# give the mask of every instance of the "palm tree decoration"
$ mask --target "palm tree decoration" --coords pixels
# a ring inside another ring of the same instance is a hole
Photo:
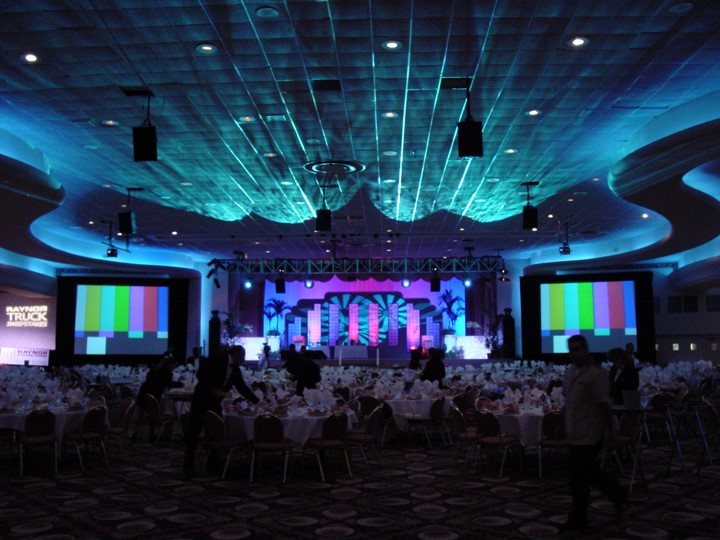
[[[272,326],[272,321],[276,319],[274,332],[279,336],[279,320],[285,311],[290,311],[290,307],[283,300],[276,298],[271,298],[264,307],[264,313]]]
[[[440,298],[440,304],[441,306],[440,313],[446,316],[449,323],[445,329],[453,333],[454,333],[457,320],[465,311],[463,298],[454,295],[450,289],[446,289],[442,294]]]

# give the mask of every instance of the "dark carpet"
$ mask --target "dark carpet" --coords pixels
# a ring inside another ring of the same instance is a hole
[[[29,456],[27,476],[19,478],[16,461],[10,451],[3,453],[0,463],[0,538],[77,539],[104,538],[201,538],[224,539],[251,538],[418,538],[422,539],[483,538],[538,538],[552,536],[595,539],[626,538],[720,538],[720,469],[717,465],[683,473],[676,459],[668,476],[664,475],[670,451],[667,444],[643,449],[642,461],[647,484],[634,487],[624,514],[618,517],[612,504],[594,493],[588,530],[581,533],[559,533],[570,503],[564,467],[565,454],[558,453],[546,459],[547,476],[537,479],[537,454],[528,452],[524,469],[519,455],[512,456],[504,478],[497,478],[498,463],[493,457],[480,463],[478,470],[451,463],[452,449],[438,446],[432,450],[396,438],[382,453],[381,468],[373,458],[369,472],[355,450],[352,455],[353,475],[350,479],[339,455],[327,455],[328,482],[321,483],[313,455],[294,456],[287,485],[281,483],[281,462],[278,457],[264,456],[253,484],[248,484],[248,460],[244,457],[233,464],[225,481],[204,474],[187,481],[181,474],[182,453],[165,445],[138,444],[131,454],[125,447],[111,447],[111,470],[107,470],[98,454],[87,457],[87,473],[81,473],[75,456],[66,450],[59,474],[53,476],[48,455],[39,450]],[[687,461],[697,461],[700,449],[687,447]]]

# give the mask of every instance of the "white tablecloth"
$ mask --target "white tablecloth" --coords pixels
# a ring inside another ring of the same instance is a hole
[[[535,447],[541,436],[541,427],[543,415],[531,414],[497,414],[496,416],[500,423],[501,428],[504,434],[518,437],[524,447]]]
[[[407,427],[407,423],[406,419],[409,415],[415,418],[428,418],[432,404],[436,398],[426,398],[422,399],[400,399],[384,400],[392,409],[398,429],[403,430]],[[449,409],[450,399],[446,397],[444,408],[444,412],[447,413]]]
[[[303,445],[311,438],[320,437],[322,432],[322,425],[327,416],[312,416],[290,417],[280,417],[284,427],[285,437],[296,443]],[[224,413],[224,421],[228,437],[235,437],[249,441],[253,439],[254,435],[254,424],[255,416],[249,415],[242,415],[230,413]],[[352,427],[352,422],[355,414],[351,412],[348,416],[348,429]]]
[[[83,409],[75,411],[53,411],[56,417],[55,430],[58,443],[61,444],[64,436],[67,433],[77,432],[81,430],[83,419],[87,411]],[[24,431],[25,425],[25,420],[28,412],[0,413],[0,428],[13,429],[19,431]]]

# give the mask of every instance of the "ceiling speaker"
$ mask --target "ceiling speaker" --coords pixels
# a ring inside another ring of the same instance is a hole
[[[538,226],[538,208],[531,205],[526,205],[523,209],[523,229],[528,230],[536,229]]]
[[[315,231],[320,232],[331,232],[332,226],[332,217],[330,209],[320,209],[315,213],[317,214],[316,221]]]
[[[118,229],[120,233],[124,236],[133,236],[136,232],[136,226],[135,215],[133,211],[128,211],[126,212],[122,212],[118,214]]]
[[[483,146],[482,123],[477,121],[470,120],[466,120],[458,123],[458,152],[460,158],[473,157],[483,157]]]
[[[157,161],[157,138],[155,126],[140,126],[132,128],[133,136],[133,143],[134,161]]]
[[[441,281],[439,277],[437,276],[433,276],[430,280],[430,291],[433,292],[440,292],[441,288]]]

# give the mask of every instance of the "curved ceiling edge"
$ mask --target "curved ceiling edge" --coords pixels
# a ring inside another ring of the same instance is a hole
[[[714,120],[661,139],[626,156],[612,168],[609,181],[614,192],[627,201],[650,209],[664,216],[671,223],[672,229],[663,239],[646,247],[621,254],[570,262],[556,261],[552,263],[532,265],[526,268],[526,274],[549,273],[560,270],[571,270],[579,267],[636,262],[671,255],[694,248],[710,241],[720,235],[720,201],[684,183],[682,177],[691,170],[718,157],[720,146],[720,120]]]

